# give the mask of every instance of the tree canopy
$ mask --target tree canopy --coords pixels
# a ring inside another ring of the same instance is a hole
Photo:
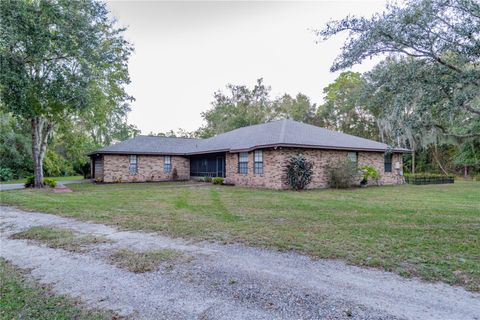
[[[123,29],[116,28],[113,21],[108,17],[108,12],[104,3],[92,0],[76,1],[22,1],[6,0],[0,2],[0,62],[2,69],[0,76],[0,93],[2,100],[2,108],[17,117],[30,123],[32,138],[32,152],[35,176],[35,187],[41,187],[43,178],[43,163],[49,139],[54,131],[61,123],[71,121],[88,123],[95,128],[94,123],[107,124],[111,117],[127,112],[130,98],[124,91],[124,87],[129,81],[127,63],[133,47],[122,37]]]

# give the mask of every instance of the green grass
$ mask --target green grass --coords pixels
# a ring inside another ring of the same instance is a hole
[[[69,186],[76,192],[59,194],[38,190],[3,191],[0,195],[3,203],[18,206],[25,209],[41,211],[138,230],[157,231],[170,236],[226,242],[239,242],[249,245],[275,248],[281,250],[292,250],[321,258],[339,258],[356,265],[376,267],[395,272],[404,276],[418,276],[427,280],[440,280],[476,291],[480,291],[480,182],[459,181],[454,184],[417,186],[409,185],[360,188],[348,190],[316,190],[301,192],[281,191],[215,186],[194,188],[162,183],[97,185],[89,184],[79,184]]]
[[[85,178],[82,176],[61,176],[59,177],[43,177],[45,178],[49,178],[54,179],[57,181],[61,181],[78,180],[82,180]],[[0,184],[18,184],[25,183],[26,179],[22,178],[22,179],[9,180],[5,181],[1,181]]]
[[[110,242],[106,238],[98,236],[86,235],[82,236],[78,235],[71,230],[57,227],[53,227],[35,226],[21,232],[13,234],[10,238],[15,239],[24,239],[37,241],[45,244],[49,247],[59,249],[67,250],[73,252],[80,252],[84,251],[86,246],[94,244]]]
[[[25,277],[25,272],[15,267],[8,263],[2,258],[0,258],[0,319],[22,319],[49,320],[53,319],[57,320],[84,319],[84,320],[117,319],[114,314],[108,312],[95,310],[88,310],[81,307],[77,301],[62,295],[53,295],[48,288],[32,281]]]
[[[179,252],[172,249],[165,249],[150,251],[139,252],[126,249],[121,249],[114,252],[110,257],[110,261],[117,265],[119,267],[129,270],[130,272],[139,273],[150,272],[156,270],[161,264],[170,263],[170,266],[183,255]]]

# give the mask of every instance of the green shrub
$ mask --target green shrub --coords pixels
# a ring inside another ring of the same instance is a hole
[[[476,175],[475,180],[476,181],[480,181],[480,174],[478,175]]]
[[[14,176],[14,174],[12,170],[10,168],[0,167],[0,181],[3,181],[12,180]]]
[[[53,188],[55,188],[57,184],[57,182],[52,178],[45,178],[43,182],[45,186],[46,185],[50,187]]]
[[[25,184],[24,184],[26,188],[31,187],[34,185],[34,176],[27,176],[25,180]]]
[[[202,178],[201,181],[206,182],[212,182],[212,177],[210,177],[206,176]]]
[[[296,190],[301,190],[305,188],[312,180],[313,168],[313,162],[308,161],[303,155],[299,154],[288,158],[286,168],[285,170],[287,178],[287,183],[291,189]]]
[[[337,163],[328,165],[326,168],[327,176],[327,180],[329,187],[334,188],[348,188],[354,185],[355,181],[358,177],[358,170],[355,163],[354,163],[346,159],[344,161]]]
[[[361,169],[363,174],[363,178],[362,183],[364,183],[366,185],[370,179],[373,180],[378,186],[378,182],[380,178],[380,175],[377,169],[373,166],[369,165],[366,165],[360,168]]]
[[[224,178],[222,177],[215,177],[211,179],[212,183],[218,185],[223,184],[224,180]]]

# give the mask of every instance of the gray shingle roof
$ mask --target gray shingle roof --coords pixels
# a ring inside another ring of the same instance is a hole
[[[248,151],[258,148],[283,146],[309,148],[332,149],[359,151],[384,151],[388,149],[388,145],[386,144],[314,126],[291,120],[281,120],[240,128],[206,139],[193,139],[150,136],[138,136],[120,143],[109,146],[92,153],[123,153],[184,155],[222,151],[238,152],[243,151]],[[406,149],[396,148],[393,151],[402,152],[410,152]]]

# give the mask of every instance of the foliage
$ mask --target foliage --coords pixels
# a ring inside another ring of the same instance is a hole
[[[311,182],[313,173],[313,169],[314,163],[306,159],[304,155],[299,154],[288,158],[285,171],[287,179],[287,183],[291,189],[296,190],[302,190]]]
[[[280,119],[290,119],[306,123],[314,123],[316,115],[316,105],[310,101],[309,97],[299,92],[293,99],[289,94],[285,94],[280,98],[273,102],[273,118]]]
[[[329,187],[334,188],[349,188],[353,186],[358,177],[358,174],[356,164],[346,159],[337,163],[329,164],[326,168],[327,180]]]
[[[206,176],[202,178],[202,182],[212,182],[212,177]]]
[[[44,162],[44,176],[67,176],[73,174],[73,169],[70,163],[64,159],[61,155],[51,150],[47,150]]]
[[[369,179],[372,179],[377,185],[380,178],[380,175],[377,169],[373,166],[369,165],[366,165],[360,168],[360,169],[362,172],[364,181],[367,183]]]
[[[316,106],[310,102],[309,98],[301,93],[297,94],[295,98],[285,94],[280,99],[273,99],[270,95],[271,88],[263,83],[263,79],[258,79],[254,87],[251,89],[243,85],[227,85],[227,93],[220,91],[214,92],[214,100],[211,104],[212,108],[201,114],[206,124],[193,134],[189,133],[188,136],[192,136],[206,138],[242,127],[263,123],[277,119],[283,119],[287,118],[314,124]]]
[[[14,178],[14,174],[12,170],[9,168],[4,167],[0,167],[0,181],[6,181],[11,180]]]
[[[31,135],[25,123],[14,117],[9,113],[2,112],[0,106],[0,152],[1,166],[10,169],[13,173],[13,179],[21,178],[32,173],[33,172],[33,168],[31,144]]]
[[[348,38],[332,67],[332,71],[348,68],[368,58],[385,54],[389,57],[366,75],[368,86],[366,97],[370,110],[380,110],[378,122],[385,140],[389,143],[402,144],[415,150],[425,148],[431,145],[453,144],[463,150],[463,144],[480,138],[480,69],[478,63],[480,56],[480,40],[477,36],[480,32],[480,4],[473,0],[408,0],[400,4],[395,3],[387,6],[387,10],[370,18],[361,18],[353,16],[329,23],[324,29],[316,32],[321,38],[326,39],[345,31],[349,32]]]
[[[366,84],[360,73],[347,71],[349,72],[342,72],[337,79],[323,90],[325,97],[325,103],[319,106],[317,116],[320,126],[336,131],[340,131],[345,133],[376,140],[379,138],[377,122],[378,111],[370,109],[364,98],[365,88]]]
[[[223,184],[224,180],[224,178],[222,177],[213,177],[211,180],[213,184],[218,185]]]
[[[25,178],[25,182],[24,185],[26,188],[33,187],[34,183],[34,176],[32,175],[33,176],[28,176]]]
[[[264,85],[263,79],[259,79],[252,90],[243,85],[227,85],[228,94],[226,94],[221,91],[214,92],[214,99],[211,109],[201,114],[203,118],[206,122],[206,126],[200,129],[198,135],[202,137],[208,137],[226,132],[234,129],[268,121],[272,108],[272,103],[269,97],[270,91],[270,87]]]
[[[46,185],[52,188],[55,188],[57,184],[57,182],[52,178],[45,178],[44,181],[44,185]]]
[[[120,106],[124,109],[129,98],[122,87],[129,82],[127,62],[132,49],[122,36],[122,29],[115,28],[114,23],[108,16],[108,11],[104,3],[92,0],[80,1],[19,1],[7,0],[0,2],[0,60],[2,67],[0,81],[2,108],[12,113],[17,117],[31,124],[32,142],[32,156],[34,164],[35,186],[41,188],[43,177],[43,162],[49,139],[58,125],[63,122],[81,118],[92,120],[99,115],[106,115],[105,119],[112,117],[111,109]],[[105,123],[102,118],[98,117],[95,121]]]

